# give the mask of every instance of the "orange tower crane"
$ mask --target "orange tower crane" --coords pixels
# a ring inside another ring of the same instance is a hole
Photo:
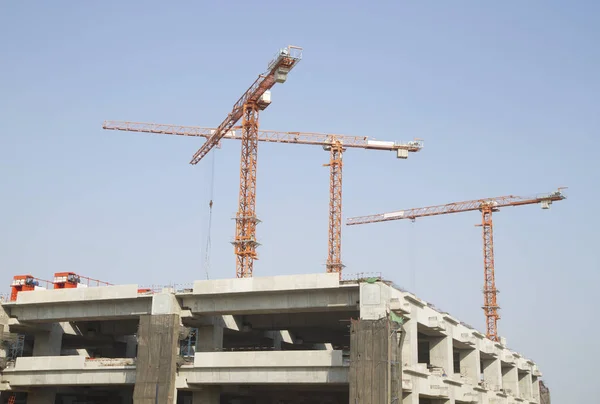
[[[280,49],[268,65],[266,72],[259,75],[252,85],[243,93],[223,122],[208,136],[207,140],[193,156],[189,164],[196,165],[214,147],[218,145],[221,139],[227,135],[241,118],[242,135],[240,177],[240,183],[238,209],[236,216],[236,233],[234,243],[234,250],[237,257],[236,264],[236,271],[237,277],[251,277],[253,272],[253,261],[258,258],[256,252],[257,243],[255,235],[258,220],[255,213],[256,197],[256,181],[259,111],[267,108],[271,104],[270,89],[277,83],[284,83],[290,71],[298,64],[302,57],[302,47],[290,46]]]
[[[497,303],[497,291],[495,281],[492,212],[496,212],[502,207],[540,204],[543,209],[549,209],[551,204],[556,201],[560,201],[567,198],[562,192],[563,188],[559,188],[556,192],[530,197],[508,196],[459,202],[442,205],[411,209],[367,216],[348,218],[346,225],[355,225],[405,219],[415,220],[416,218],[479,210],[482,214],[482,222],[478,226],[483,226],[484,276],[484,303],[483,308],[486,319],[486,329],[487,337],[494,341],[500,341],[497,329],[497,322],[500,318],[498,313],[499,307]]]
[[[328,245],[327,272],[341,272],[343,266],[341,260],[342,184],[342,155],[346,148],[356,148],[387,151],[395,151],[398,158],[406,159],[409,152],[419,152],[423,146],[423,140],[417,139],[404,143],[399,143],[391,141],[381,141],[363,137],[334,134],[326,134],[306,132],[285,132],[265,130],[259,130],[257,134],[258,141],[275,143],[317,145],[330,152],[330,163],[325,165],[330,167],[330,188]],[[210,137],[216,129],[191,126],[170,125],[135,122],[107,121],[103,124],[103,129],[136,132],[176,135],[192,137]],[[234,127],[222,138],[243,140],[243,135],[238,134],[239,127]]]

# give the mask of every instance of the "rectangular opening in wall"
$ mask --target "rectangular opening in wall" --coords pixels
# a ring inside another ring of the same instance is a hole
[[[418,333],[418,363],[424,363],[430,366],[430,343],[428,338],[425,334]]]
[[[453,351],[453,372],[456,374],[460,374],[461,372],[461,366],[460,359],[461,355],[459,350],[455,349]]]

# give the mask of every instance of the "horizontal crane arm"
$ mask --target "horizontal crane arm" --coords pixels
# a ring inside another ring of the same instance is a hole
[[[268,67],[268,72],[259,76],[255,81],[238,100],[234,105],[227,117],[194,155],[189,163],[195,165],[229,132],[242,116],[244,105],[250,102],[256,103],[263,94],[268,90],[273,87],[277,81],[285,80],[285,76],[300,60],[302,56],[302,48],[291,46],[279,52],[275,59],[271,61]]]
[[[307,132],[288,132],[265,130],[259,130],[258,135],[259,141],[279,143],[301,144],[327,146],[331,145],[336,141],[341,142],[344,147],[391,151],[400,150],[407,150],[411,152],[419,152],[423,146],[423,141],[418,139],[405,143],[399,143],[391,141],[381,141],[364,137],[333,134],[327,134]],[[104,121],[103,129],[124,131],[174,135],[209,138],[216,130],[215,128],[175,125],[118,121]],[[224,139],[242,139],[241,128],[236,126],[224,135]]]
[[[560,187],[558,190],[552,193],[531,197],[507,196],[467,201],[427,207],[404,210],[379,214],[358,217],[354,217],[347,219],[347,225],[354,225],[404,219],[415,219],[421,217],[433,216],[454,213],[479,210],[485,207],[491,207],[495,210],[502,207],[513,206],[518,206],[545,202],[549,204],[566,198],[561,191]]]

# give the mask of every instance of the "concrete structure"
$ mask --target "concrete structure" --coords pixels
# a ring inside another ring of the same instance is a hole
[[[52,404],[94,403],[181,404],[253,403],[260,404],[298,403],[347,403],[349,399],[350,361],[350,327],[352,318],[365,322],[393,318],[398,325],[400,366],[386,366],[391,372],[375,373],[397,380],[402,391],[391,380],[381,385],[401,396],[401,403],[478,403],[483,404],[540,403],[539,383],[541,375],[535,363],[501,344],[486,339],[484,335],[415,296],[381,280],[357,281],[340,281],[337,274],[308,275],[197,281],[190,290],[176,291],[167,288],[157,293],[140,294],[136,285],[20,292],[16,301],[3,303],[0,310],[1,330],[24,336],[21,356],[10,359],[0,374],[1,403],[6,403],[9,395],[16,394],[17,402]],[[397,357],[395,349],[380,350],[390,358]],[[400,397],[388,397],[388,403],[397,402]],[[3,349],[0,354],[9,355],[10,349]],[[361,399],[361,404],[373,403],[368,399]]]

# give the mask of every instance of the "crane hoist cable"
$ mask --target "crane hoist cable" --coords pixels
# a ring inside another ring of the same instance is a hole
[[[209,198],[209,213],[207,229],[207,239],[206,241],[204,263],[206,279],[209,279],[210,262],[211,246],[211,239],[212,217],[212,213],[214,194],[214,188],[215,166],[215,158],[216,150],[213,150],[212,153],[210,178],[209,185],[210,183]]]

